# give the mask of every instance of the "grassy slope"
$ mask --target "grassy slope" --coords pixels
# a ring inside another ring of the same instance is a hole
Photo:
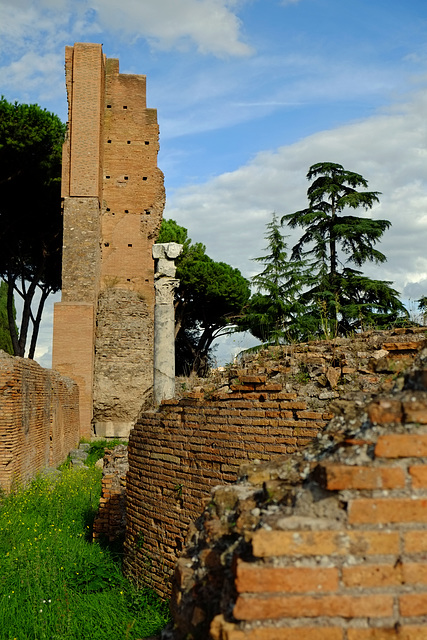
[[[59,480],[54,481],[46,477],[39,477],[25,488],[16,491],[2,501],[0,509],[0,640],[40,640],[93,639],[112,640],[144,638],[159,631],[166,624],[167,616],[165,606],[148,590],[136,590],[121,574],[120,563],[108,550],[90,541],[91,527],[99,500],[101,471],[91,469],[65,469]]]

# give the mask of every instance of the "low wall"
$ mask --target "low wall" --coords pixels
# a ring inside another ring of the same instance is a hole
[[[254,463],[243,465],[237,484],[215,488],[204,514],[191,526],[188,543],[176,567],[172,599],[173,623],[162,635],[163,640],[298,640],[425,640],[427,632],[427,353],[425,349],[414,369],[386,395],[377,397],[350,417],[340,416],[333,419],[318,440],[299,453],[264,464]]]
[[[118,445],[112,449],[106,449],[103,461],[103,467],[101,495],[98,512],[93,525],[93,539],[104,538],[112,542],[124,540],[126,524],[126,477],[128,470],[128,454],[126,445]]]
[[[12,356],[0,351],[0,487],[8,492],[15,481],[25,482],[44,468],[57,466],[64,461],[70,450],[77,445],[79,438],[79,395],[76,383],[54,371],[45,369],[32,360]]]
[[[425,344],[425,329],[399,329],[392,332],[371,331],[351,339],[340,339],[274,348],[257,355],[249,365],[250,370],[230,369],[227,379],[218,380],[219,390],[197,388],[183,399],[164,402],[158,411],[142,414],[130,436],[129,443],[129,470],[127,478],[127,524],[125,544],[125,571],[135,579],[146,581],[163,597],[169,597],[174,564],[182,552],[190,523],[199,516],[210,497],[210,491],[215,485],[236,481],[241,463],[255,460],[265,461],[282,454],[294,454],[319,435],[332,417],[346,410],[352,411],[382,386],[390,387]]]
[[[268,460],[274,455],[293,452],[305,445],[322,430],[333,415],[324,411],[316,412],[307,410],[307,403],[296,399],[298,394],[283,392],[280,384],[265,384],[265,376],[245,376],[236,386],[233,392],[211,400],[190,398],[179,401],[173,400],[164,402],[159,412],[143,414],[131,434],[129,442],[129,470],[127,482],[127,526],[125,548],[125,567],[127,572],[138,578],[147,576],[158,593],[166,597],[170,591],[170,580],[177,557],[182,550],[189,522],[201,513],[213,485],[236,480],[239,467],[244,461],[257,459]]]

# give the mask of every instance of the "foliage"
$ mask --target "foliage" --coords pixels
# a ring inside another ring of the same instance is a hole
[[[95,542],[87,539],[99,501],[101,472],[95,469],[71,469],[62,472],[59,478],[39,477],[26,487],[18,488],[3,500],[0,511],[0,624],[3,638],[24,638],[42,640],[68,640],[86,638],[97,640],[137,639],[158,633],[167,621],[166,608],[150,590],[144,589],[138,590],[124,578],[115,556]]]
[[[7,310],[7,295],[8,287],[5,282],[1,281],[0,284],[0,349],[12,355],[13,355],[13,346],[9,330],[9,326]],[[12,305],[14,319],[16,317],[15,304]]]
[[[369,211],[379,200],[379,192],[357,190],[368,186],[367,181],[359,174],[346,170],[339,164],[325,162],[312,165],[307,175],[308,180],[313,180],[307,192],[309,207],[283,216],[281,222],[286,222],[291,228],[302,227],[305,231],[292,250],[292,260],[311,260],[311,273],[305,280],[306,290],[301,298],[311,316],[317,319],[317,333],[329,336],[346,333],[369,326],[386,326],[408,314],[390,282],[370,279],[354,267],[344,265],[343,260],[359,268],[366,262],[382,263],[386,261],[385,255],[375,248],[384,233],[391,226],[389,221],[349,215],[346,210],[362,208]]]
[[[178,242],[184,245],[183,251],[177,260],[177,277],[181,283],[176,291],[175,312],[176,360],[177,376],[193,372],[203,376],[209,367],[212,344],[218,337],[236,329],[235,320],[250,297],[249,285],[238,269],[232,267],[226,263],[213,261],[207,254],[205,246],[200,243],[191,244],[187,230],[172,220],[163,220],[158,242]]]
[[[105,451],[107,449],[112,449],[118,445],[127,445],[127,442],[116,438],[109,439],[111,440],[104,439],[92,441],[90,448],[88,452],[88,457],[85,462],[86,466],[91,466],[95,464],[97,460],[98,460],[104,457]]]
[[[422,320],[424,324],[426,323],[427,309],[427,296],[422,296],[421,298],[417,300],[418,304],[418,308],[420,312],[421,310],[422,316]]]
[[[273,214],[271,222],[267,224],[267,233],[265,237],[268,242],[266,249],[269,254],[253,259],[264,266],[264,270],[252,278],[252,283],[257,289],[250,299],[244,310],[244,314],[238,325],[243,329],[248,330],[261,341],[276,344],[298,338],[300,330],[299,323],[303,316],[304,307],[298,302],[299,293],[304,276],[304,262],[300,260],[292,262],[288,260],[286,241],[281,232],[277,216]]]
[[[33,358],[44,304],[49,294],[60,289],[61,280],[62,224],[60,193],[61,151],[66,127],[57,116],[35,105],[11,104],[2,96],[0,102],[0,275],[8,285],[8,310],[9,328],[15,355],[24,355],[29,329],[32,324],[29,358]],[[18,292],[24,302],[19,335],[16,330],[13,314],[13,293]]]

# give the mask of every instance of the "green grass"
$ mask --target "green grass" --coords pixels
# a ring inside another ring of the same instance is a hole
[[[99,500],[101,471],[93,468],[87,469],[64,469],[60,478],[38,477],[24,488],[18,488],[0,502],[0,640],[113,640],[145,638],[158,632],[165,626],[168,618],[166,606],[148,589],[138,590],[123,577],[117,556],[101,545],[90,540],[93,520]]]

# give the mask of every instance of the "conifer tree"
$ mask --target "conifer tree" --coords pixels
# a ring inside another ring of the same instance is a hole
[[[377,220],[348,214],[348,210],[362,208],[369,211],[379,199],[380,192],[360,190],[367,188],[368,183],[361,175],[344,169],[340,164],[324,162],[311,165],[306,178],[313,181],[307,192],[309,206],[297,212],[285,215],[281,219],[282,224],[286,222],[291,228],[302,227],[305,231],[292,250],[292,260],[310,259],[314,262],[311,275],[306,281],[307,289],[300,300],[312,305],[312,313],[317,313],[324,333],[337,333],[341,334],[370,325],[385,326],[407,313],[395,290],[390,287],[391,282],[370,279],[353,266],[360,268],[365,262],[384,263],[387,257],[374,247],[391,224],[388,220]]]
[[[297,340],[306,334],[309,329],[306,323],[311,321],[310,317],[305,315],[303,306],[298,301],[300,289],[305,278],[304,262],[300,260],[292,261],[288,259],[286,238],[281,233],[280,224],[274,212],[271,222],[267,224],[267,231],[265,238],[268,242],[266,249],[268,254],[253,259],[264,266],[263,271],[252,278],[252,284],[258,289],[252,296],[244,310],[244,314],[239,323],[240,329],[250,331],[254,336],[262,341],[276,344],[287,342],[291,339]]]

